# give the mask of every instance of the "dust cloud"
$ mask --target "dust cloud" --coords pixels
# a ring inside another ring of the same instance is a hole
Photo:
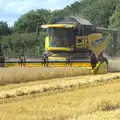
[[[108,68],[109,72],[120,72],[120,57],[111,57],[110,55],[106,54],[103,55],[108,59]]]

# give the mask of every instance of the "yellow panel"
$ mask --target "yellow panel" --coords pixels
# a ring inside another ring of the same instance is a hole
[[[48,67],[64,67],[69,66],[67,63],[48,63]],[[26,63],[23,65],[22,66],[26,67],[41,67],[45,66],[41,63]],[[89,63],[72,63],[71,66],[74,67],[91,67],[91,64]],[[21,66],[20,64],[8,64],[10,65],[6,64],[6,67],[14,66],[15,67],[21,67]]]
[[[108,72],[107,62],[106,64],[106,62],[102,63],[99,62],[94,70],[92,70],[92,74],[104,74]]]
[[[76,47],[79,48],[87,48],[88,45],[87,40],[88,37],[86,36],[76,36]],[[79,39],[81,39],[81,42],[79,42]]]
[[[73,51],[73,48],[60,47],[49,47],[48,50],[52,51],[56,50],[67,51]]]
[[[49,63],[48,66],[51,67],[65,67],[67,65],[64,63]]]
[[[53,27],[60,28],[72,28],[76,26],[73,24],[49,24],[47,25],[43,25],[40,27],[45,28],[55,28]]]
[[[98,69],[97,74],[104,74],[108,72],[107,69],[107,64],[104,62],[105,63],[101,64],[99,70]]]
[[[52,56],[48,58],[50,59],[48,60],[66,60],[66,58],[64,57],[56,57]]]
[[[45,40],[45,50],[46,48],[46,51],[49,46],[49,37],[46,37]]]
[[[96,33],[95,34],[92,34],[88,36],[88,48],[91,49],[96,54],[97,57],[102,51],[104,51],[107,46],[108,43],[108,40],[107,39],[103,38],[103,35],[102,34]],[[100,40],[99,42],[98,40]],[[93,43],[95,43],[94,45]],[[98,42],[97,41],[98,41]]]
[[[16,66],[16,67],[20,65],[17,63],[5,63],[5,67],[8,67],[11,66],[9,67]]]
[[[79,44],[78,40],[83,38],[80,36],[76,36],[76,48],[83,48],[83,43],[81,41]],[[83,41],[83,40],[82,39],[82,41]]]
[[[91,64],[89,63],[72,63],[72,66],[79,67],[79,66],[82,67],[91,67]]]
[[[25,66],[28,67],[42,67],[42,64],[40,63],[26,63]]]

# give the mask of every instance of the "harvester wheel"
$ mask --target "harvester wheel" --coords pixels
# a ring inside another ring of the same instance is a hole
[[[106,63],[106,69],[105,67],[106,71],[105,71],[107,74],[108,70],[108,62],[107,58],[103,57],[103,61],[101,62]]]
[[[94,53],[93,55],[92,53],[91,58],[91,65],[93,70],[95,68],[97,63],[97,59]]]
[[[4,60],[5,62],[5,57],[4,56],[0,56],[0,67],[4,67],[5,65]]]
[[[47,64],[48,60],[48,55],[47,54],[43,54],[42,56],[43,64],[41,64],[45,67],[48,67],[48,62]]]
[[[67,59],[66,57],[66,63],[68,66],[72,66],[71,59],[69,56]]]
[[[19,66],[22,66],[20,67],[24,66],[25,68],[26,57],[24,56],[20,56],[19,59],[19,63],[18,61]]]

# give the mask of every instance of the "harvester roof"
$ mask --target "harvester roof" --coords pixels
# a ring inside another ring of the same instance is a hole
[[[70,27],[68,28],[73,27],[87,26],[92,26],[92,24],[87,20],[80,17],[77,17],[72,16],[68,17],[62,17],[54,19],[54,21],[50,24],[46,25],[42,25],[43,28],[57,27]]]
[[[92,26],[92,24],[86,19],[82,19],[84,18],[71,16],[69,17],[63,17],[55,19],[52,24],[74,24],[87,25]]]

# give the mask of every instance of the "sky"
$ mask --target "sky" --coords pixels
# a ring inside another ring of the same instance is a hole
[[[67,5],[69,5],[76,1],[79,1],[77,0],[0,0],[0,20],[6,21],[7,22],[9,26],[13,26],[14,22],[17,21],[20,16],[31,10],[41,9],[41,8],[45,9],[49,9],[52,10],[64,8]]]

